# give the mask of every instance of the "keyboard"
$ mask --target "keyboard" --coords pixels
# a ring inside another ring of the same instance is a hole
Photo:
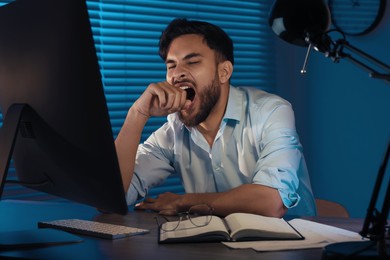
[[[38,222],[38,227],[43,228],[52,228],[79,234],[84,235],[107,239],[116,239],[147,233],[149,232],[149,230],[126,226],[85,220],[75,219],[65,219],[63,220],[59,220],[43,222]]]

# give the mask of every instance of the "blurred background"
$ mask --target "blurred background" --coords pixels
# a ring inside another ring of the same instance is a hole
[[[163,80],[165,76],[165,66],[158,55],[157,45],[161,32],[172,19],[179,17],[203,20],[217,24],[227,31],[235,43],[235,65],[232,82],[236,86],[253,86],[281,96],[291,102],[295,112],[297,129],[300,136],[309,170],[314,194],[318,198],[336,201],[345,206],[352,217],[364,217],[367,209],[376,178],[390,135],[390,83],[382,80],[370,78],[367,73],[346,60],[335,63],[322,53],[313,51],[309,58],[305,76],[300,73],[303,65],[307,49],[287,43],[276,36],[268,25],[268,15],[274,1],[222,1],[218,0],[184,1],[162,1],[98,0],[87,1],[108,105],[114,134],[118,132],[128,109],[149,83]],[[359,36],[348,35],[347,40],[353,45],[390,65],[390,7],[387,6],[379,23],[372,31]],[[15,184],[6,184],[2,199],[57,200],[61,199],[32,191]],[[151,196],[164,191],[183,192],[179,179],[173,175],[162,187],[154,189]],[[165,118],[150,119],[144,132],[143,139],[165,122]],[[10,168],[8,179],[17,179],[14,168]],[[0,112],[0,126],[3,119]],[[351,2],[360,2],[344,0],[347,4]],[[359,1],[365,4],[371,1]],[[0,1],[3,4],[11,1]],[[365,8],[360,15],[364,16]],[[384,195],[382,190],[381,201]]]

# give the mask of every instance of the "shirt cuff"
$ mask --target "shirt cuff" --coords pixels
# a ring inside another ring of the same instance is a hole
[[[288,191],[279,189],[280,190],[278,190],[284,205],[289,209],[294,207],[297,206],[301,199],[298,193],[292,193]]]

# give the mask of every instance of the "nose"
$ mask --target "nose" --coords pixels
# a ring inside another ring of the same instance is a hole
[[[184,67],[178,64],[177,64],[174,70],[172,75],[173,79],[177,80],[183,78],[185,78],[187,74],[187,72]]]
[[[176,63],[175,66],[167,69],[166,79],[167,81],[168,82],[173,85],[177,82],[183,81],[184,79],[188,78],[188,74],[189,74],[188,68],[186,68],[185,64],[180,63]]]

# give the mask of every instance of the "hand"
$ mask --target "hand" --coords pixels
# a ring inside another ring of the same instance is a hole
[[[140,97],[134,104],[133,106],[138,112],[147,117],[154,116],[165,116],[172,113],[185,109],[192,103],[188,100],[186,100],[186,92],[178,87],[175,87],[166,82],[152,83],[148,87]]]
[[[174,215],[178,212],[183,210],[180,206],[181,200],[183,195],[180,195],[169,192],[165,192],[167,193],[160,194],[157,198],[147,198],[142,202],[136,205],[136,209],[151,210],[159,212],[160,214],[169,215]]]

